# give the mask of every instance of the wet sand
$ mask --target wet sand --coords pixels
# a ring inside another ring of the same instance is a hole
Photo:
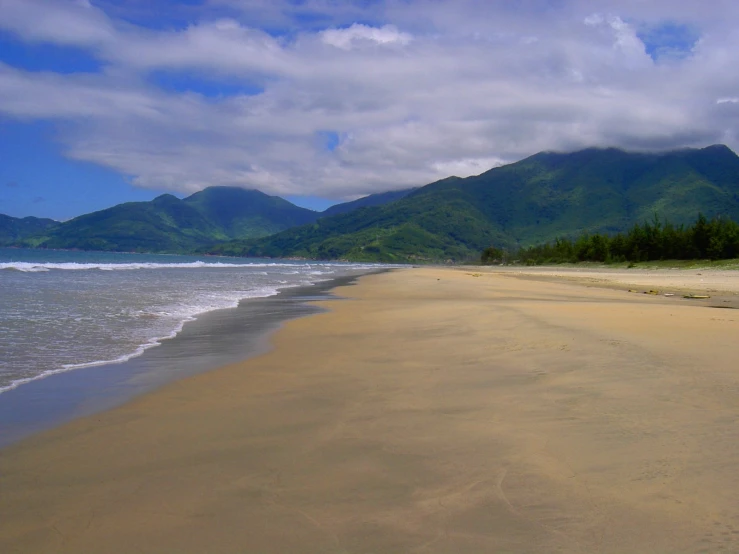
[[[510,273],[421,268],[363,277],[358,285],[336,290],[349,299],[327,304],[329,312],[290,322],[273,337],[273,352],[174,383],[123,406],[38,435],[0,451],[0,552],[253,552],[258,553],[487,552],[739,552],[739,442],[735,441],[739,422],[739,313],[680,298],[638,294],[584,283],[553,276],[544,281]]]
[[[35,433],[56,427],[71,420],[101,412],[113,408],[164,385],[197,374],[216,369],[270,350],[268,337],[286,321],[323,311],[307,302],[331,299],[330,289],[353,282],[356,277],[352,276],[323,281],[309,286],[282,289],[275,296],[245,299],[236,307],[201,314],[196,320],[187,322],[180,333],[171,339],[163,340],[159,346],[147,350],[141,355],[125,362],[77,369],[52,375],[0,394],[0,449]]]

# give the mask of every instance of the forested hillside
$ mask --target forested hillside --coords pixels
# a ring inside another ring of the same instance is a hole
[[[381,206],[365,208],[346,214],[323,218],[312,224],[288,230],[260,240],[234,241],[220,245],[210,251],[231,255],[391,261],[444,260],[464,261],[478,258],[481,250],[491,245],[512,250],[561,238],[574,237],[582,233],[617,233],[656,215],[675,224],[690,223],[700,211],[710,218],[721,215],[739,220],[739,157],[725,146],[717,145],[701,149],[688,149],[662,153],[630,153],[615,149],[589,149],[567,154],[547,152],[464,179],[452,177],[417,189],[401,199]]]

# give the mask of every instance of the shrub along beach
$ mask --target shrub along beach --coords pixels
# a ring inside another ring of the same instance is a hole
[[[653,221],[635,225],[627,232],[613,235],[599,234],[582,234],[576,240],[557,239],[553,242],[521,249],[512,256],[519,263],[531,264],[597,262],[609,263],[666,260],[722,260],[739,258],[739,225],[730,219],[717,217],[709,221],[701,213],[693,225],[687,227],[664,223],[655,215]],[[483,264],[500,262],[506,253],[499,249],[491,247],[482,252],[481,260]]]

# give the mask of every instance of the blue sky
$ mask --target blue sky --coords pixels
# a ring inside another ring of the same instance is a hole
[[[733,2],[717,0],[708,7],[698,2],[566,0],[524,0],[516,3],[492,0],[186,0],[0,0],[0,213],[65,219],[124,201],[148,200],[167,191],[182,197],[214,184],[255,188],[315,209],[368,194],[421,185],[452,174],[466,176],[546,150],[570,150],[592,146],[614,146],[645,151],[724,143],[735,149],[739,100],[737,8]]]

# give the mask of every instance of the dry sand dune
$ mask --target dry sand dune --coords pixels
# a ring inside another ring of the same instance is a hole
[[[543,281],[497,272],[473,276],[466,270],[422,268],[364,277],[359,285],[338,290],[349,299],[328,304],[331,312],[290,322],[272,339],[276,349],[263,356],[176,383],[119,408],[40,435],[0,452],[0,552],[232,552],[286,553],[491,552],[739,552],[739,362],[739,313],[673,297],[633,294],[561,280]],[[665,286],[660,280],[642,283],[649,287]]]

